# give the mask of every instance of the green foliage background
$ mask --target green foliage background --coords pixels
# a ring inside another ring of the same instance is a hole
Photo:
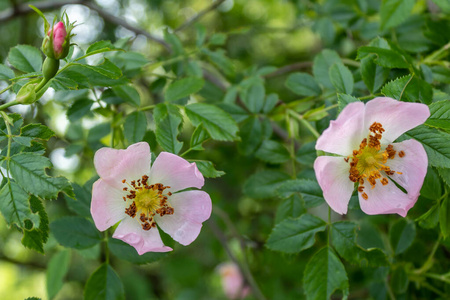
[[[41,75],[42,55],[39,49],[44,34],[42,20],[26,5],[33,4],[44,11],[49,20],[66,10],[71,21],[77,21],[73,50],[50,85],[52,89],[36,104],[11,107],[0,121],[0,144],[3,175],[8,167],[13,179],[9,185],[4,177],[0,189],[0,209],[4,218],[0,223],[0,299],[22,299],[33,296],[50,299],[225,299],[216,266],[231,259],[238,262],[252,291],[248,299],[325,299],[342,296],[355,299],[446,299],[450,297],[450,196],[450,61],[450,6],[446,0],[363,0],[283,1],[279,0],[173,1],[168,0],[30,1],[0,1],[0,89],[11,87],[0,99],[10,101],[28,80]],[[360,211],[356,195],[351,198],[349,213],[343,217],[329,211],[311,168],[316,156],[315,139],[348,103],[385,95],[402,101],[426,103],[432,113],[426,123],[404,134],[400,139],[414,138],[425,146],[430,164],[418,202],[404,219],[396,215],[367,216]],[[164,236],[174,253],[137,255],[133,248],[96,230],[90,215],[91,188],[96,176],[92,160],[95,151],[104,146],[123,148],[140,141],[147,141],[155,154],[166,150],[195,162],[206,178],[205,189],[213,200],[213,214],[194,243],[184,248]]]

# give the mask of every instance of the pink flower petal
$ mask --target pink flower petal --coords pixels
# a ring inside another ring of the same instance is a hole
[[[91,214],[98,230],[103,231],[112,226],[121,220],[126,216],[125,213],[126,204],[121,198],[125,195],[123,191],[119,190],[108,184],[103,180],[99,179],[93,184],[91,208]]]
[[[359,193],[359,201],[361,209],[368,215],[387,214],[396,213],[403,217],[405,217],[409,209],[414,206],[415,202],[417,201],[418,195],[410,195],[404,193],[391,182],[384,186],[378,181],[373,189],[368,186],[365,187],[364,191],[369,198],[366,200],[362,198],[361,193]]]
[[[336,212],[340,214],[347,214],[348,204],[354,189],[354,183],[349,178],[349,164],[345,162],[342,157],[320,156],[314,161],[314,168],[317,180],[322,189],[324,198],[330,207]]]
[[[368,132],[368,128],[363,128],[364,122],[364,104],[361,102],[354,102],[349,104],[344,108],[335,121],[331,121],[329,126],[318,139],[316,145],[316,149],[331,153],[339,154],[345,156],[351,155],[354,149],[359,149],[359,146],[362,140]]]
[[[63,22],[58,22],[53,28],[53,47],[56,55],[60,55],[62,53],[63,49],[63,44],[65,40],[66,35],[67,35],[65,27]]]
[[[398,152],[394,159],[390,160],[385,164],[393,170],[403,174],[396,174],[389,176],[405,189],[410,197],[417,199],[419,195],[425,177],[427,172],[428,160],[426,152],[422,144],[412,139],[397,143],[393,143],[394,149]],[[399,157],[398,153],[402,150],[405,154],[404,157]]]
[[[405,132],[421,124],[423,124],[430,115],[429,109],[427,105],[418,103],[411,103],[398,101],[388,97],[378,97],[366,103],[365,118],[365,123],[364,127],[368,128],[375,122],[381,123],[385,131],[382,138],[381,143],[386,144],[392,142]]]
[[[143,230],[138,220],[127,216],[119,225],[113,235],[113,237],[121,240],[129,244],[135,248],[139,255],[149,252],[167,252],[172,250],[172,248],[165,246],[162,241],[159,233],[157,228],[152,228],[147,231]]]
[[[204,180],[203,176],[199,171],[195,163],[190,163],[184,159],[176,155],[166,152],[161,152],[151,167],[149,178],[149,184],[162,183],[163,185],[171,187],[170,191],[174,192],[191,187],[201,188],[204,184]]]
[[[119,189],[123,188],[122,180],[125,179],[128,181],[140,179],[143,174],[148,175],[149,174],[151,159],[150,148],[148,144],[144,142],[140,142],[130,146],[125,150],[120,150],[109,148],[101,148],[95,153],[94,162],[95,167],[99,176],[109,184],[118,188]]]
[[[202,226],[202,222],[206,221],[210,217],[212,208],[211,200],[208,194],[203,191],[187,191],[171,195],[168,202],[174,209],[174,215],[155,216],[155,220],[160,228],[171,236],[176,241],[183,245],[188,245],[196,239],[200,232]]]

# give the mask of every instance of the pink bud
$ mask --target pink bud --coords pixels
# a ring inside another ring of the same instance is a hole
[[[222,287],[227,298],[232,300],[239,299],[243,299],[249,294],[250,290],[248,286],[244,284],[244,279],[237,265],[233,263],[223,263],[218,266],[218,271],[221,276]]]
[[[63,44],[64,44],[67,33],[63,22],[58,22],[53,28],[53,47],[56,58],[57,57],[61,55],[63,51]]]

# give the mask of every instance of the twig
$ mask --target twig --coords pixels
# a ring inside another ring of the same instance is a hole
[[[264,77],[268,79],[271,78],[286,74],[287,73],[288,73],[300,70],[305,69],[312,67],[312,62],[307,61],[305,62],[300,62],[284,66],[271,73],[265,75]]]
[[[208,7],[201,11],[195,16],[187,21],[177,28],[176,27],[175,32],[181,31],[182,30],[188,27],[196,22],[203,17],[203,16],[212,11],[222,4],[225,0],[219,0],[215,1]]]

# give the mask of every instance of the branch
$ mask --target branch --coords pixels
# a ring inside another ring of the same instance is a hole
[[[312,62],[307,62],[300,62],[284,66],[280,68],[275,71],[264,76],[267,80],[268,79],[282,75],[292,72],[308,68],[312,67]]]
[[[174,30],[176,32],[180,31],[193,24],[200,19],[205,15],[210,12],[212,11],[222,4],[225,0],[216,0],[218,1],[214,1],[211,5],[200,12],[194,17],[190,19]]]

